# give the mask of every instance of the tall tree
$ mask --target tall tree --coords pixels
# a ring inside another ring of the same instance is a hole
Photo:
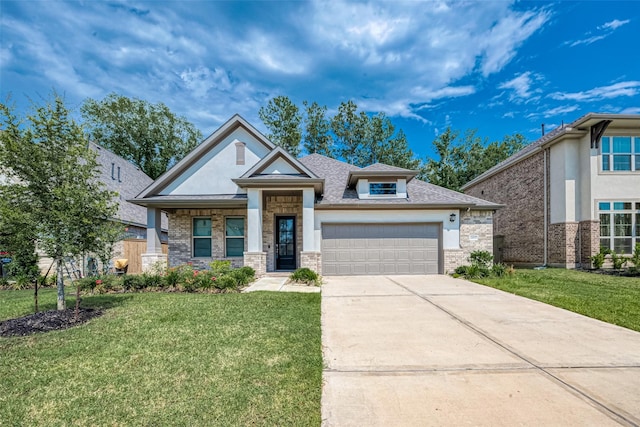
[[[183,117],[176,116],[164,103],[152,104],[146,101],[111,93],[102,100],[86,99],[81,107],[81,113],[89,135],[94,141],[133,163],[154,180],[180,160],[194,148],[202,138],[202,134]]]
[[[338,108],[338,112],[331,120],[331,128],[334,134],[337,145],[337,153],[338,157],[352,164],[358,164],[359,151],[363,149],[367,135],[367,129],[369,122],[368,116],[363,112],[358,113],[356,104],[351,100],[347,102],[342,102]]]
[[[331,126],[329,120],[326,118],[327,106],[321,106],[315,101],[310,104],[306,100],[303,103],[305,109],[304,126],[305,129],[303,147],[308,154],[318,153],[329,157],[333,157],[333,141],[330,134]]]
[[[390,138],[384,146],[378,157],[378,162],[411,170],[416,170],[420,168],[421,161],[416,157],[412,150],[408,146],[408,144],[405,133],[400,129],[394,137]]]
[[[292,155],[297,157],[300,153],[301,131],[301,124],[302,118],[298,108],[287,96],[278,96],[268,101],[267,107],[261,107],[259,111],[259,116],[265,125],[269,130],[268,138],[275,144],[280,146]]]
[[[447,128],[444,132],[432,142],[440,160],[428,159],[421,171],[420,178],[441,186],[458,191],[463,185],[510,156],[525,146],[527,142],[523,136],[519,134],[505,136],[502,141],[489,142],[486,138],[484,140],[477,136],[477,130],[467,130],[461,142],[457,140],[460,132]]]
[[[99,172],[95,151],[91,150],[82,128],[71,117],[61,98],[54,94],[53,99],[42,105],[32,105],[32,112],[22,119],[17,117],[12,106],[0,103],[0,111],[2,131],[0,135],[0,166],[9,179],[8,183],[0,186],[0,211],[12,209],[30,219],[28,225],[45,253],[57,261],[58,310],[65,310],[63,271],[64,258],[98,250],[106,227],[118,208],[114,201],[115,194],[106,190],[97,179]]]

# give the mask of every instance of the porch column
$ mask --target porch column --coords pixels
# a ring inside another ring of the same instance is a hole
[[[262,190],[250,188],[247,191],[247,252],[244,252],[244,265],[252,267],[255,271],[257,276],[265,275],[266,271],[266,252],[263,251],[263,231],[262,216],[263,212],[262,199]]]
[[[147,207],[147,248],[146,253],[141,254],[141,260],[143,272],[154,270],[162,269],[167,266],[167,255],[162,253],[161,238],[161,210],[157,208]]]
[[[303,252],[314,251],[315,247],[314,242],[314,210],[315,194],[313,188],[305,188],[303,191],[303,210],[302,219],[303,225]]]
[[[304,188],[302,198],[302,221],[303,239],[300,266],[308,268],[321,274],[321,253],[316,250],[315,241],[315,218],[314,214],[315,196],[315,192],[313,188]]]
[[[247,245],[248,252],[262,252],[263,248],[262,241],[262,190],[250,188],[247,191],[248,200],[247,207],[247,219],[248,247]]]
[[[161,211],[160,209],[148,207],[147,210],[147,248],[146,253],[162,253],[161,240],[160,241],[161,231]]]

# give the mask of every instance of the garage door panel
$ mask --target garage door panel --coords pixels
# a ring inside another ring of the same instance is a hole
[[[322,228],[322,247],[323,271],[325,275],[392,274],[425,274],[438,273],[440,262],[440,226],[435,224],[325,224]]]

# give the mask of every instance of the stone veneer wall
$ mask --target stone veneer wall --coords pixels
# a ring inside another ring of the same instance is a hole
[[[276,216],[295,216],[296,238],[296,267],[300,267],[301,263],[302,237],[303,237],[302,224],[302,196],[269,195],[265,197],[263,209],[263,250],[267,253],[266,260],[266,271],[271,272],[275,271],[275,227]]]
[[[247,232],[246,209],[179,209],[169,215],[169,267],[190,263],[199,268],[206,268],[212,260],[230,260],[233,267],[240,267],[244,265],[244,257],[225,257],[225,217],[245,217],[245,252],[247,248]],[[212,221],[212,257],[204,258],[193,258],[192,253],[192,217],[210,217]]]
[[[320,275],[322,274],[322,259],[321,252],[309,251],[305,252],[300,252],[300,267],[305,267],[310,269],[314,271]]]
[[[555,223],[549,225],[548,246],[548,264],[552,266],[567,268],[575,268],[578,261],[580,244],[579,243],[579,223],[575,222],[567,222],[565,223]]]
[[[586,268],[591,268],[591,257],[600,251],[600,225],[599,221],[587,220],[580,222],[580,242],[581,246],[580,257],[581,267]]]
[[[471,253],[477,250],[483,250],[493,254],[493,212],[485,210],[474,210],[470,211],[460,211],[460,249],[448,250],[444,250],[444,273],[451,273],[460,265],[469,264],[468,258]]]
[[[540,264],[544,262],[544,168],[543,153],[541,152],[515,164],[493,176],[466,189],[464,193],[506,206],[497,210],[494,216],[493,236],[504,236],[503,259],[504,263],[521,264]]]

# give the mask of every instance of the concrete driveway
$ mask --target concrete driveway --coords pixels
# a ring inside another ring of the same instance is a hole
[[[640,333],[618,327],[547,305],[458,279],[442,276],[362,276],[358,277],[326,277],[322,292],[322,327],[325,364],[322,404],[323,426],[526,425],[536,426],[545,425],[640,425]]]

